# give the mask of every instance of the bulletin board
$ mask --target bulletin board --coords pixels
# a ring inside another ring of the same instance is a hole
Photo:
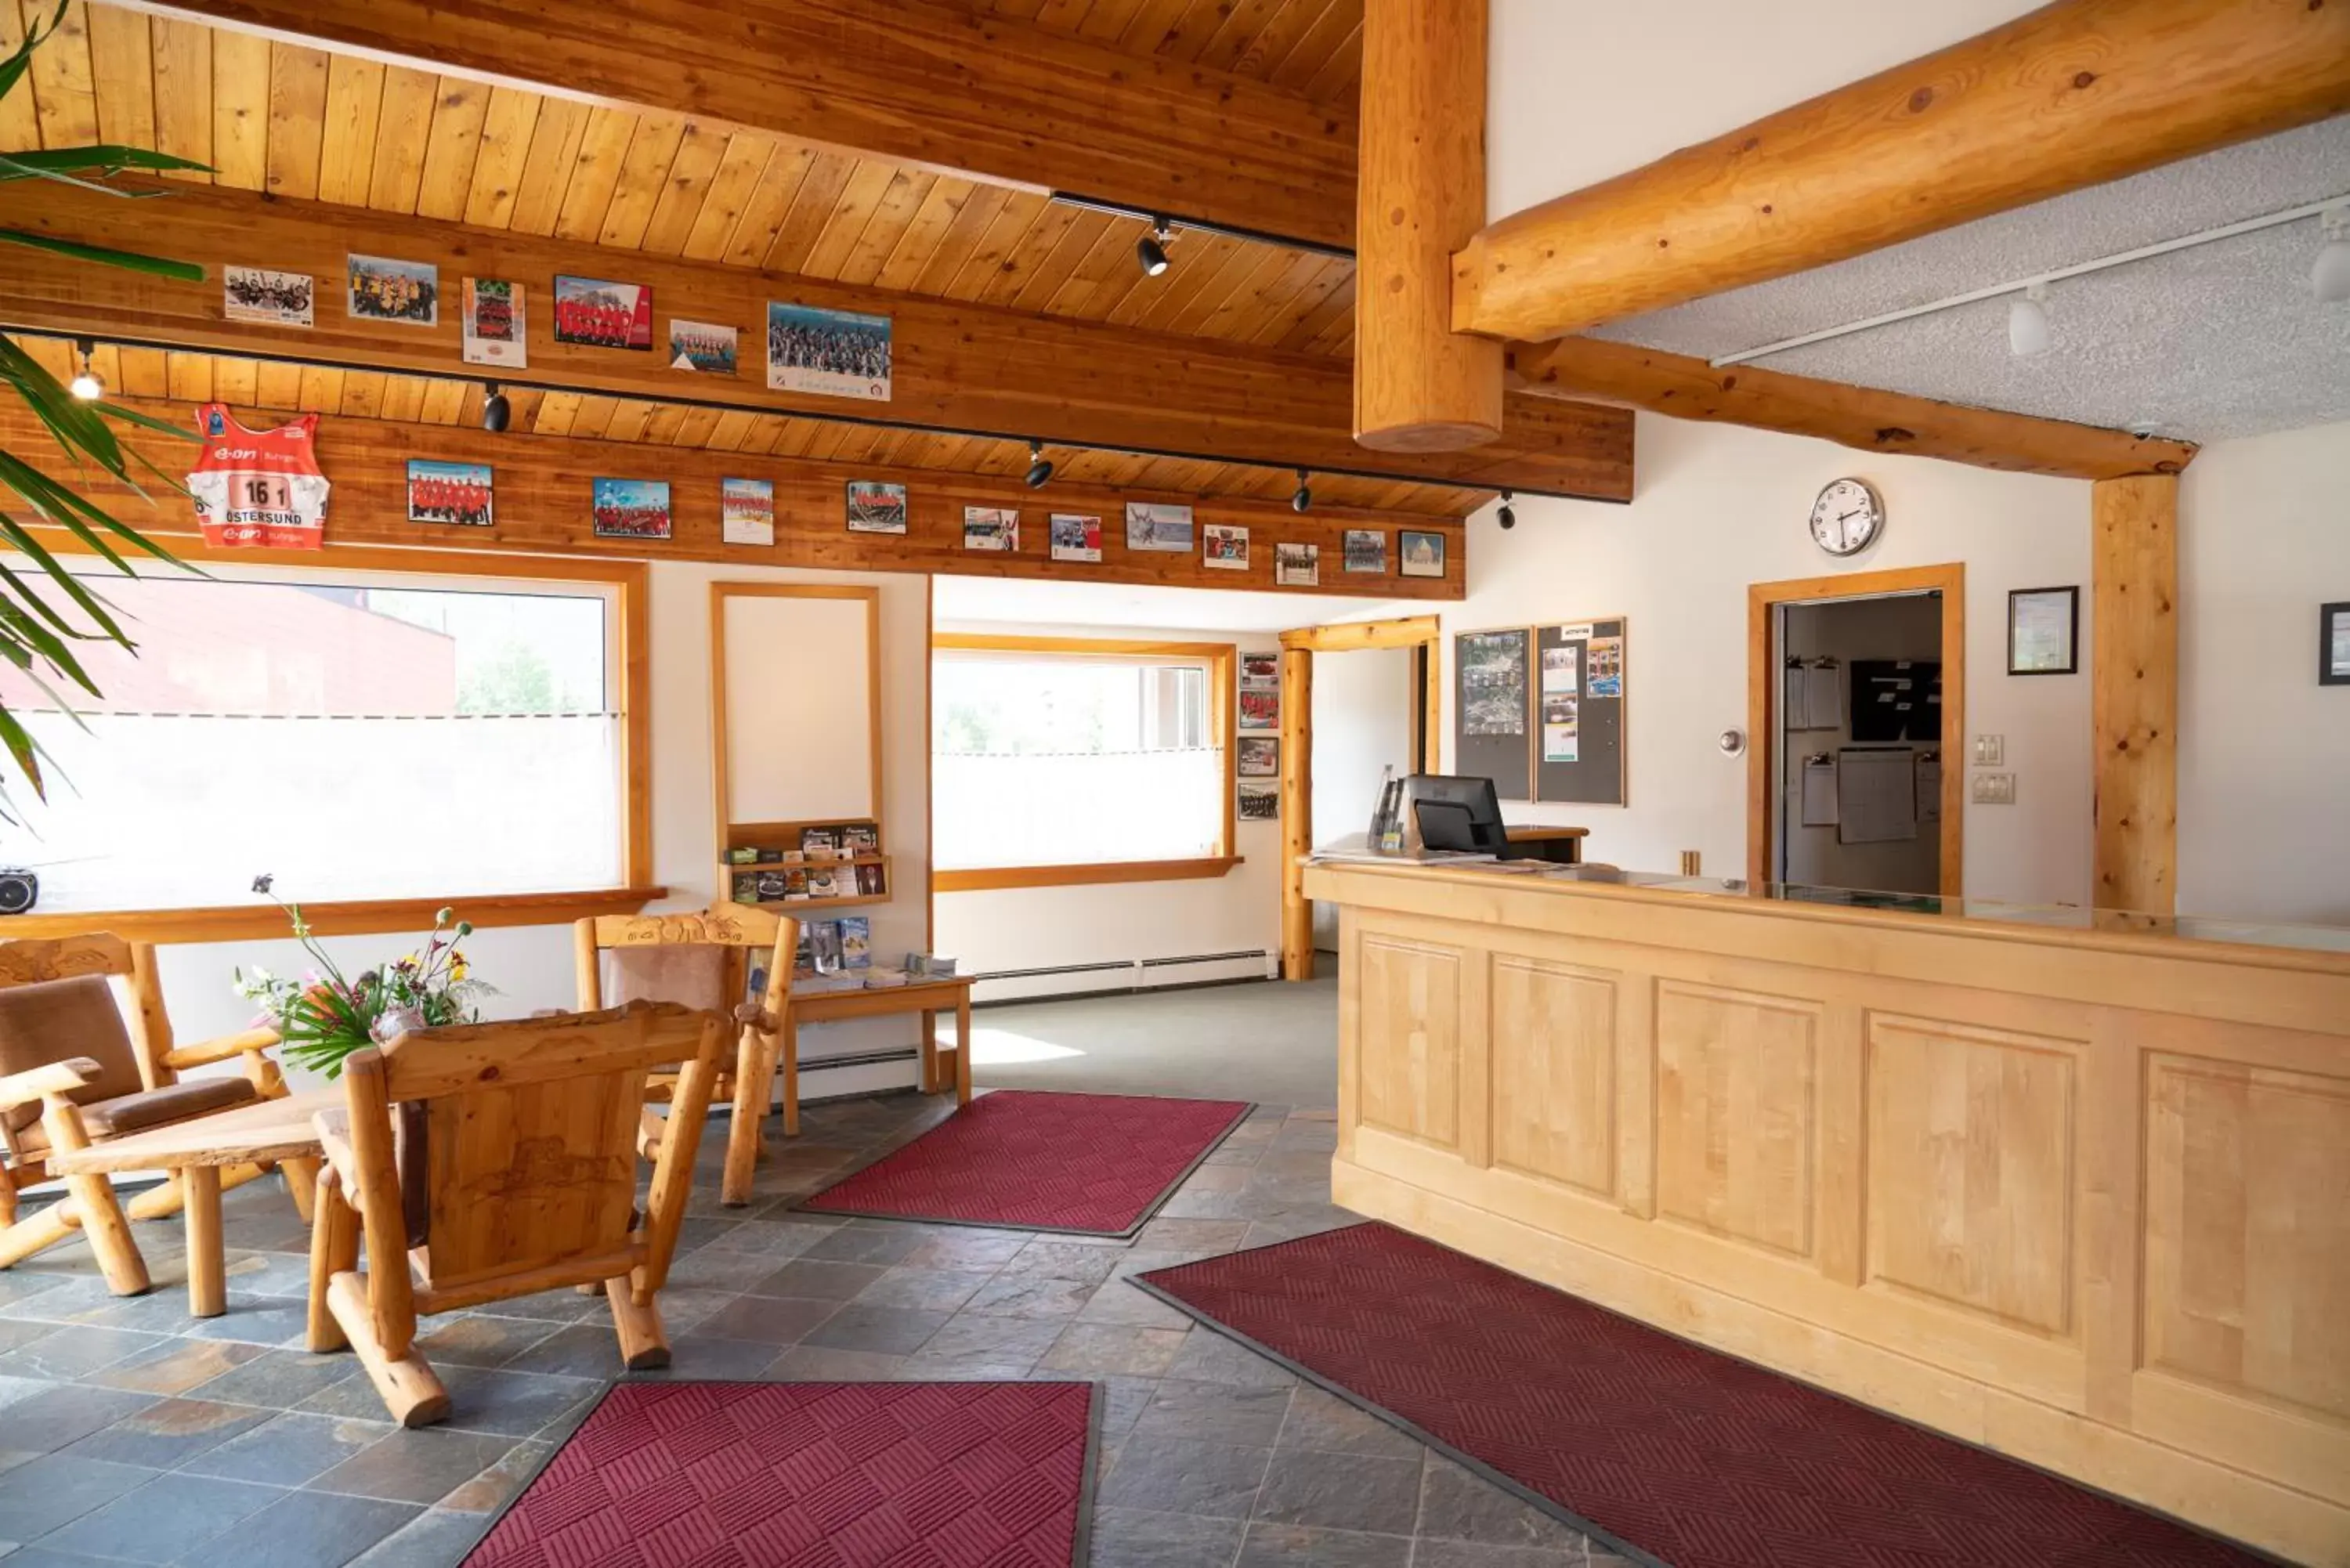
[[[1534,742],[1529,732],[1533,714],[1533,633],[1526,628],[1458,632],[1454,638],[1454,742],[1451,756],[1457,775],[1492,778],[1501,800],[1532,800]]]
[[[1621,805],[1626,803],[1627,622],[1618,618],[1537,628],[1534,678],[1534,724],[1531,733],[1535,801]]]

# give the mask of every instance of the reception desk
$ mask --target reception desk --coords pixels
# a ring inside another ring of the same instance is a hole
[[[1611,886],[1490,867],[1313,863],[1305,890],[1340,908],[1340,1090],[1336,1201],[1709,1345],[2305,1563],[2350,1563],[2350,933],[2179,927],[2155,932],[2099,929],[2084,911],[1918,912],[1774,897],[1691,880]]]

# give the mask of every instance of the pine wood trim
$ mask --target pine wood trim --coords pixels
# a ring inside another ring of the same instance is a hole
[[[941,870],[933,873],[933,884],[941,893],[1123,883],[1154,882],[1221,877],[1246,860],[1237,854],[1184,859]]]
[[[516,895],[457,895],[423,898],[304,902],[304,919],[321,935],[368,935],[429,929],[437,910],[452,906],[477,929],[566,924],[588,916],[635,913],[650,902],[668,896],[665,886],[648,886]],[[260,940],[287,936],[286,915],[272,905],[200,907],[151,910],[38,912],[8,918],[0,934],[11,938],[60,938],[99,929],[135,941],[161,944]]]
[[[1773,782],[1784,768],[1774,741],[1783,683],[1772,658],[1773,609],[1783,604],[1824,599],[1938,591],[1941,596],[1942,764],[1939,858],[1940,896],[1955,898],[1963,893],[1963,823],[1966,786],[1964,565],[1953,563],[1749,585],[1747,649],[1748,704],[1746,875],[1751,887],[1772,881]]]
[[[1279,634],[1281,648],[1322,653],[1414,647],[1436,641],[1440,636],[1440,620],[1435,615],[1298,628]]]

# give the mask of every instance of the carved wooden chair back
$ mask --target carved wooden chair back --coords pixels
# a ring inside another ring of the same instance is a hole
[[[640,999],[710,1008],[732,1017],[738,1026],[734,1051],[723,1066],[718,1092],[733,1103],[722,1195],[727,1204],[747,1203],[779,1051],[800,929],[798,920],[763,908],[722,900],[699,912],[582,918],[574,926],[578,1005],[585,1012]],[[673,1092],[665,1075],[652,1076],[649,1098],[660,1102]],[[658,1140],[663,1124],[649,1116],[643,1127],[648,1140]],[[764,981],[756,998],[747,996],[751,978],[764,971]]]
[[[398,1417],[412,1425],[446,1414],[447,1397],[412,1346],[415,1318],[569,1285],[605,1284],[629,1366],[660,1365],[667,1351],[654,1301],[670,1268],[724,1033],[720,1016],[671,1004],[639,1002],[599,1012],[420,1031],[348,1058],[344,1074],[348,1119],[321,1118],[331,1168],[314,1245],[314,1293],[323,1282],[330,1309]],[[650,1072],[679,1064],[672,1128],[660,1143],[643,1213],[638,1214],[638,1123]],[[412,1251],[392,1125],[412,1107],[421,1111],[428,1226]],[[370,1262],[362,1274],[356,1267],[356,1236],[338,1236],[326,1203],[356,1208]]]

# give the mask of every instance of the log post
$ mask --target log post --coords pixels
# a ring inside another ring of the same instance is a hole
[[[1356,304],[1355,437],[1363,447],[1389,452],[1451,452],[1493,441],[1502,431],[1503,345],[1452,332],[1452,252],[1465,246],[1484,223],[1487,0],[1369,0],[1365,8],[1357,230],[1358,283]]]
[[[1302,860],[1313,847],[1311,753],[1312,741],[1311,700],[1312,652],[1294,647],[1282,651],[1280,813],[1283,842],[1282,887],[1282,974],[1286,981],[1312,980],[1315,969],[1312,906],[1304,894]]]
[[[2178,480],[2169,474],[2100,480],[2092,485],[2093,562],[2092,661],[2095,792],[2094,905],[2099,909],[2162,918],[2175,913],[2178,691]]]

